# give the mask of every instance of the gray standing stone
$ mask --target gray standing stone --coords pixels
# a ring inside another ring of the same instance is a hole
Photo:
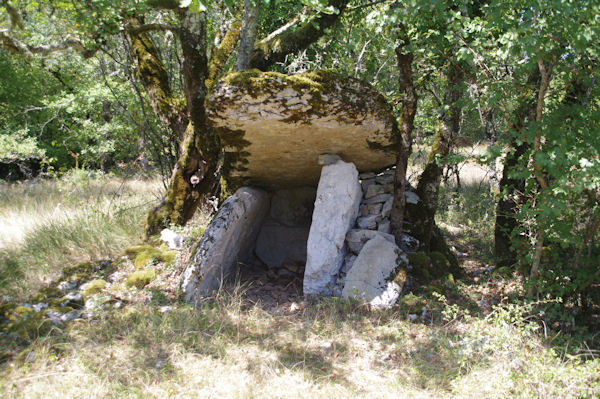
[[[345,285],[342,291],[342,296],[346,298],[350,297],[369,302],[373,307],[382,308],[393,306],[401,292],[401,287],[393,281],[395,274],[402,268],[406,268],[409,261],[396,245],[380,236],[376,236],[366,243],[346,276]]]
[[[362,195],[362,190],[358,180],[358,173],[354,164],[340,161],[334,164],[324,166],[321,173],[307,246],[307,259],[303,284],[304,294],[331,294],[329,287],[332,283],[342,264],[345,253],[345,248],[344,244],[346,235],[354,224],[357,216]]]
[[[262,190],[243,186],[223,203],[218,213],[205,231],[187,265],[182,277],[181,287],[187,301],[195,302],[202,297],[209,295],[219,288],[224,279],[233,271],[238,262],[247,258],[254,244],[263,220],[268,213],[269,205],[268,194]]]

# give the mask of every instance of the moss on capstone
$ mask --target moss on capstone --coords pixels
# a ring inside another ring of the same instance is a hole
[[[107,283],[105,280],[101,279],[95,279],[86,284],[83,294],[85,296],[90,296],[99,292],[100,292],[106,287]]]
[[[150,269],[140,270],[136,271],[129,276],[126,281],[126,285],[130,287],[135,287],[141,289],[147,285],[154,280],[155,276],[154,270]]]

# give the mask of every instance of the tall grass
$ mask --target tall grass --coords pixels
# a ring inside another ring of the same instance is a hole
[[[156,203],[160,190],[160,182],[156,179],[122,179],[112,176],[97,175],[93,178],[83,171],[74,171],[60,179],[36,180],[18,183],[0,183],[0,288],[0,293],[19,297],[29,294],[50,279],[65,266],[115,256],[126,247],[142,239],[144,219],[149,207]]]

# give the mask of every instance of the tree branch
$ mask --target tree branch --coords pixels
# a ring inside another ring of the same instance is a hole
[[[90,58],[96,53],[98,49],[87,49],[79,40],[69,39],[59,43],[44,45],[28,45],[15,38],[8,35],[5,30],[0,32],[0,48],[3,48],[7,50],[28,56],[35,54],[47,55],[54,52],[65,50],[70,48],[80,53],[85,58]]]

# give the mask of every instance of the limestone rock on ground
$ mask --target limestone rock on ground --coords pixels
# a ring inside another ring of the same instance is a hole
[[[358,180],[358,173],[354,164],[345,162],[340,160],[334,164],[324,166],[317,190],[317,196],[307,246],[307,259],[303,284],[304,294],[323,294],[330,295],[335,276],[342,265],[346,251],[345,246],[346,234],[354,224],[358,214],[362,194],[362,190]]]
[[[390,307],[395,303],[401,292],[402,286],[393,281],[400,269],[405,269],[408,264],[408,260],[395,244],[378,235],[377,235],[366,243],[347,274],[342,294],[345,299],[350,297],[369,302],[373,307],[380,308]]]
[[[313,186],[317,184],[320,174],[320,166],[317,161],[321,154],[336,154],[346,161],[354,163],[359,170],[378,170],[394,164],[397,126],[392,108],[383,95],[368,84],[327,71],[316,71],[295,75],[289,75],[251,70],[230,74],[223,77],[209,96],[207,111],[209,121],[219,135],[224,147],[224,175],[232,187],[248,185],[272,189],[305,185]]]
[[[238,262],[243,260],[249,256],[263,221],[269,211],[269,200],[268,195],[265,191],[254,188],[242,187],[223,203],[218,213],[205,231],[187,265],[182,277],[181,288],[187,301],[194,302],[204,296],[210,295],[219,288],[224,279],[233,272]]]

